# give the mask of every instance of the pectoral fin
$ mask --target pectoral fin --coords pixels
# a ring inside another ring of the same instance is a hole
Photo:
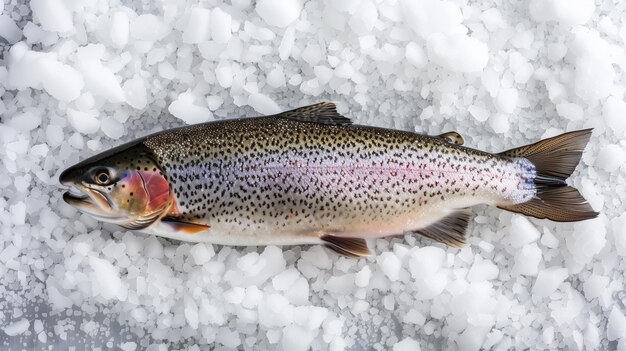
[[[161,219],[162,223],[170,227],[173,231],[188,234],[195,234],[209,229],[210,227],[207,225],[196,223],[190,222],[177,217],[165,217]]]
[[[331,235],[325,235],[320,238],[325,242],[327,247],[340,254],[350,257],[354,258],[358,258],[366,256],[371,256],[372,254],[367,245],[366,240],[359,238],[347,237],[343,237]]]
[[[438,242],[440,242],[452,247],[460,248],[466,245],[466,236],[465,236],[470,216],[470,211],[467,209],[462,209],[450,214],[449,215],[425,228],[418,230],[417,232],[422,235]]]

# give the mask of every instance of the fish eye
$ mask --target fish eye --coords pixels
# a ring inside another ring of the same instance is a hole
[[[103,185],[108,183],[110,179],[110,176],[108,170],[104,169],[97,171],[95,178],[95,181],[99,184]]]

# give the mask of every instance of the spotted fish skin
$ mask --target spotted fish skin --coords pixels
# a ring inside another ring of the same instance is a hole
[[[534,166],[523,159],[512,159],[458,146],[439,138],[401,131],[354,125],[330,125],[277,117],[263,117],[242,120],[222,121],[164,132],[147,138],[144,143],[154,154],[172,186],[180,213],[185,221],[205,224],[210,227],[207,231],[183,239],[233,245],[287,244],[318,243],[322,235],[377,237],[397,234],[426,227],[452,211],[481,203],[521,203],[533,197],[536,190],[526,185],[534,175]]]
[[[86,213],[127,228],[186,241],[203,241],[228,245],[283,245],[323,243],[341,254],[358,257],[370,253],[364,240],[415,231],[429,238],[456,247],[466,244],[465,234],[469,220],[469,206],[487,204],[526,215],[558,221],[580,221],[598,216],[576,189],[567,185],[565,181],[573,172],[591,135],[591,130],[575,131],[496,154],[463,147],[463,139],[456,131],[430,136],[403,131],[356,125],[337,113],[334,103],[322,103],[271,116],[211,122],[164,131],[131,142],[85,160],[61,172],[60,182],[83,192],[81,196],[67,191],[64,200]]]

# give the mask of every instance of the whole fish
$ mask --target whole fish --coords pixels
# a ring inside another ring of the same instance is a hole
[[[534,217],[566,222],[590,219],[598,215],[576,189],[564,182],[574,170],[591,135],[591,129],[570,132],[529,145],[494,154],[463,147],[463,138],[454,132],[432,137],[411,132],[356,125],[338,113],[333,103],[321,103],[270,116],[218,121],[172,129],[141,138],[82,161],[61,173],[60,182],[73,188],[62,196],[66,202],[102,221],[114,223],[126,228],[180,240],[228,245],[276,245],[323,244],[342,254],[357,257],[371,254],[364,239],[383,237],[413,231],[437,241],[457,247],[465,244],[471,205],[486,204]]]

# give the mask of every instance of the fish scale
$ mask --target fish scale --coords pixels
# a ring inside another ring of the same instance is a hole
[[[463,246],[470,216],[469,207],[479,204],[489,204],[514,212],[560,221],[585,220],[597,216],[577,190],[566,185],[565,180],[574,170],[590,137],[591,130],[570,132],[529,145],[495,154],[463,147],[463,137],[454,132],[431,136],[396,130],[356,125],[337,113],[334,103],[322,103],[270,116],[211,122],[164,131],[134,141],[88,159],[64,171],[60,177],[61,182],[83,191],[84,195],[64,194],[65,201],[102,220],[113,222],[128,228],[185,241],[202,241],[230,245],[282,245],[323,243],[343,255],[362,256],[370,253],[364,240],[415,231],[429,238],[454,246]]]
[[[329,233],[341,236],[363,235],[369,237],[379,237],[422,228],[430,224],[429,213],[458,202],[459,209],[476,203],[521,202],[534,196],[534,191],[517,188],[524,168],[519,161],[460,147],[437,138],[399,131],[360,126],[343,126],[316,124],[278,117],[267,117],[236,121],[225,121],[166,132],[147,138],[144,143],[152,152],[170,178],[179,209],[185,220],[207,224],[215,234],[209,241],[227,244],[249,243],[280,244],[296,243],[303,238],[292,234],[309,235],[312,242]]]

